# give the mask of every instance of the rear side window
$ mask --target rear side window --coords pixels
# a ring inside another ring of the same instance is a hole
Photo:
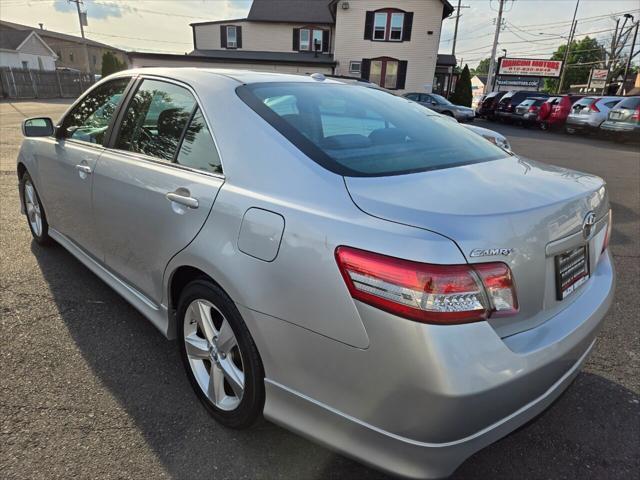
[[[213,173],[222,173],[222,169],[220,160],[217,149],[214,143],[201,110],[197,108],[185,132],[183,140],[177,157],[175,162],[181,165]]]
[[[310,158],[334,173],[347,176],[378,176],[393,175],[445,168],[503,158],[509,155],[482,137],[435,113],[403,98],[375,89],[347,85],[280,82],[240,86],[236,91],[244,102]],[[280,114],[279,107],[285,100],[295,102],[295,113]]]
[[[172,161],[176,154],[180,140],[196,106],[195,98],[187,89],[171,83],[153,80],[143,80],[131,101],[127,106],[118,137],[116,143],[116,148],[147,155],[163,160]]]
[[[640,105],[640,97],[630,97],[620,102],[617,106],[619,108],[631,109],[635,109],[639,107]]]
[[[610,101],[605,103],[605,106],[611,109],[612,108],[616,106],[620,101],[621,100],[613,100],[615,101]]]
[[[596,99],[591,97],[586,97],[581,99],[573,104],[572,109],[574,113],[577,113],[590,106]]]

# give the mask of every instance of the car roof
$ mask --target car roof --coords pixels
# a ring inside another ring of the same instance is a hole
[[[333,83],[338,84],[342,82],[328,78],[323,76],[323,80],[316,80],[309,75],[276,73],[272,72],[262,72],[246,70],[191,67],[175,68],[146,67],[127,70],[119,72],[114,76],[138,75],[142,74],[160,76],[181,80],[187,82],[203,75],[215,75],[232,79],[242,84],[250,84],[272,82],[284,82]]]

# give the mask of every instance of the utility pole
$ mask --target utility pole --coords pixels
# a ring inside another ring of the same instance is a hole
[[[557,90],[557,93],[560,94],[562,89],[567,69],[567,63],[570,49],[572,44],[576,29],[577,24],[576,17],[580,1],[581,0],[577,0],[574,12],[572,21],[572,25],[566,47],[563,61],[561,74]]]
[[[458,0],[457,8],[456,11],[455,26],[453,40],[452,51],[452,55],[456,56],[455,55],[455,52],[457,39],[459,20],[461,16],[460,12],[462,8],[470,8],[470,6],[462,6],[461,4],[462,0]]]
[[[80,8],[80,4],[83,3],[83,0],[67,0],[70,2],[76,4],[81,34],[83,40],[85,56],[86,60],[87,72],[90,73],[94,73],[90,62],[88,46],[86,40],[84,30],[84,23],[82,17],[82,13]]]
[[[493,81],[497,74],[496,70],[496,59],[495,59],[498,43],[500,31],[502,27],[502,17],[505,0],[499,0],[499,6],[498,15],[496,23],[496,27],[490,60],[487,82],[485,85],[484,92],[482,92],[486,94],[488,90],[490,85],[493,85]]]
[[[622,95],[624,87],[626,83],[628,73],[630,66],[634,53],[634,49],[637,37],[640,24],[640,20],[635,22],[635,30],[632,43],[631,44],[631,49],[627,61],[625,68],[622,82],[617,92],[618,95]]]

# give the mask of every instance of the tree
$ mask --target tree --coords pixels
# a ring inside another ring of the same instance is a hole
[[[113,73],[126,69],[127,67],[125,63],[120,61],[112,52],[104,52],[102,59],[102,68],[101,73],[103,78]]]
[[[455,90],[450,99],[452,103],[459,105],[470,107],[472,102],[472,97],[471,74],[468,65],[465,65],[459,78],[456,83]]]
[[[601,67],[600,62],[604,62],[604,47],[595,39],[587,36],[578,41],[575,40],[571,43],[567,63],[563,68],[567,68],[561,91],[568,91],[571,84],[585,84],[588,82],[591,69]],[[544,91],[555,93],[557,90],[559,79],[545,79]],[[556,50],[550,59],[554,60],[563,60],[567,46],[566,44],[562,44]]]
[[[487,75],[489,70],[490,62],[490,58],[483,58],[485,59],[481,60],[475,69],[471,69],[471,72],[472,76],[475,75]]]

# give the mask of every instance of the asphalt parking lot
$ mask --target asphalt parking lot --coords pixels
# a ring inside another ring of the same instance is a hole
[[[68,101],[0,103],[0,426],[0,477],[11,479],[61,478],[292,479],[380,479],[389,478],[266,422],[249,431],[229,431],[217,425],[198,403],[183,372],[175,342],[167,342],[142,316],[60,247],[43,248],[32,242],[25,219],[20,214],[14,164],[20,140],[19,125],[23,116],[60,116]],[[607,181],[613,209],[614,227],[611,246],[617,270],[616,298],[598,342],[585,367],[568,391],[538,419],[469,458],[454,475],[454,479],[575,479],[638,479],[640,458],[640,145],[621,145],[597,139],[553,134],[479,121],[475,124],[496,129],[507,136],[516,152],[527,157],[600,175]]]

